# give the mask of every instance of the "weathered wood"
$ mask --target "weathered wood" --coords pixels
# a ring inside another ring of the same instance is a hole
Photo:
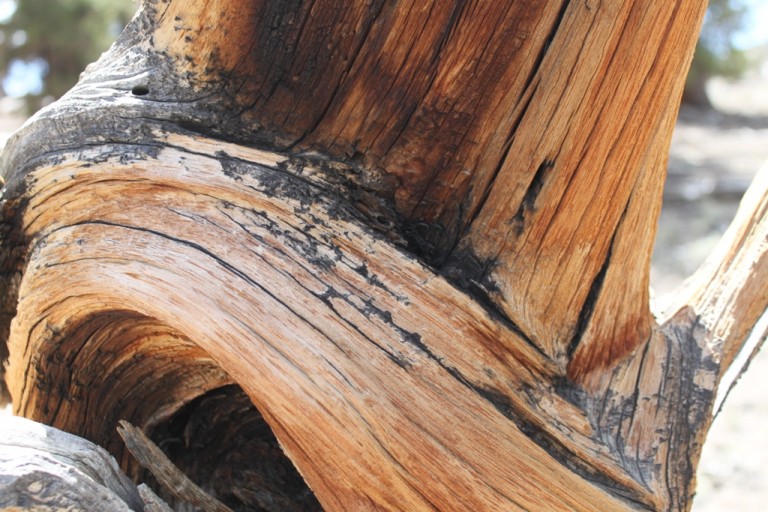
[[[697,0],[660,4],[629,2],[369,2],[349,6],[333,0],[268,2],[154,0],[146,3],[116,46],[88,70],[76,88],[20,131],[1,158],[8,181],[2,196],[2,313],[10,325],[8,382],[16,411],[107,445],[132,477],[139,474],[113,428],[124,418],[156,438],[179,412],[200,397],[235,383],[249,396],[325,510],[688,510],[695,487],[694,472],[720,380],[767,306],[765,187],[758,182],[748,196],[714,270],[703,270],[667,315],[654,319],[648,301],[648,268],[671,129],[705,3]]]
[[[145,503],[144,512],[172,512],[172,509],[162,500],[145,484],[140,484],[138,488],[139,493]]]
[[[238,118],[256,131],[248,137],[291,152],[314,150],[355,166],[360,181],[391,201],[409,248],[453,278],[493,302],[538,347],[578,378],[625,356],[649,336],[653,321],[648,305],[648,271],[672,129],[705,2],[694,1],[666,3],[537,1],[396,3],[377,1],[351,9],[331,0],[276,5],[227,1],[197,11],[172,1],[161,13],[156,30],[157,46],[171,53],[180,69],[213,89],[224,88],[241,107]],[[209,29],[227,25],[227,32]]]
[[[157,446],[139,429],[125,421],[121,421],[118,431],[125,442],[128,449],[143,467],[150,470],[164,488],[168,490],[177,498],[201,509],[206,512],[233,512],[230,508],[206,493],[177,468],[173,464]]]
[[[236,386],[228,386],[213,391],[196,399],[179,410],[162,425],[153,430],[152,441],[161,447],[179,471],[164,463],[165,470],[175,475],[178,471],[201,486],[207,494],[218,496],[223,503],[238,510],[258,510],[284,512],[309,512],[322,510],[313,494],[283,452],[264,419],[253,406],[245,393]],[[168,504],[181,506],[176,493],[168,493],[167,478],[161,478],[154,468],[160,464],[157,457],[145,457],[141,464],[149,469],[161,486],[159,494]],[[190,502],[182,496],[180,502]],[[129,445],[129,449],[136,456],[135,450]]]
[[[60,208],[25,214],[25,229],[33,232],[57,218],[68,224],[52,226],[38,245],[40,259],[27,265],[13,332],[23,334],[28,354],[68,349],[37,333],[47,332],[74,347],[86,346],[67,366],[75,376],[95,366],[115,371],[98,377],[146,394],[163,387],[163,397],[202,392],[186,384],[195,377],[192,355],[172,356],[183,344],[137,337],[129,328],[124,336],[102,335],[99,325],[112,311],[135,310],[131,323],[141,326],[140,318],[195,333],[195,342],[246,390],[268,420],[294,462],[301,452],[310,465],[298,467],[325,506],[366,507],[371,494],[394,509],[424,508],[431,500],[472,508],[495,502],[497,507],[510,506],[509,498],[483,488],[483,481],[501,489],[527,488],[523,508],[547,502],[535,493],[545,482],[518,476],[556,473],[562,496],[551,501],[551,508],[617,506],[607,495],[567,470],[520,431],[503,398],[520,404],[521,426],[534,421],[551,430],[550,435],[566,443],[567,437],[551,426],[564,422],[576,432],[590,431],[584,416],[549,389],[546,399],[538,399],[544,377],[554,371],[516,332],[494,322],[488,314],[416,260],[354,223],[352,213],[292,175],[241,162],[230,166],[228,172],[192,138],[173,137],[175,147],[158,152],[156,160],[119,161],[124,157],[103,146],[81,161],[79,151],[56,168],[48,167],[34,180],[40,187],[32,203],[46,204],[55,197]],[[20,413],[80,430],[88,397],[56,404],[54,397],[77,396],[76,389],[90,389],[75,377],[68,388],[44,397],[30,384],[14,390]],[[141,352],[165,359],[155,345],[170,351],[162,373],[129,372],[108,363],[111,351],[131,340]],[[61,356],[45,355],[32,367],[14,358],[24,352],[11,351],[10,383],[33,382],[52,372]],[[103,405],[115,415],[149,428],[161,418],[136,416],[154,412],[132,400]],[[468,463],[455,475],[442,475],[461,446]],[[408,457],[427,429],[429,458]],[[595,463],[614,467],[616,477],[634,486],[615,463],[600,457]],[[297,199],[274,196],[272,190],[296,189]],[[587,435],[582,435],[584,450],[602,451]],[[139,210],[106,197],[132,197]],[[419,478],[439,478],[430,488],[419,488]],[[219,145],[218,150],[238,158],[237,147]],[[61,288],[65,276],[78,276],[77,283]],[[330,468],[327,453],[342,452]],[[173,369],[173,358],[187,363]],[[377,390],[368,400],[364,390]],[[530,453],[514,448],[529,445]],[[344,489],[335,488],[345,478]]]
[[[5,417],[0,422],[0,509],[7,510],[138,511],[144,510],[144,504],[135,485],[121,472],[113,458],[102,448],[80,438],[47,426],[23,418]]]
[[[670,310],[689,304],[698,312],[711,337],[711,342],[718,345],[715,350],[721,364],[721,373],[729,368],[740,351],[744,342],[765,312],[765,305],[768,300],[768,288],[762,276],[768,275],[768,256],[765,249],[768,239],[768,224],[765,220],[768,215],[768,166],[764,166],[758,173],[743,198],[736,217],[713,253],[695,275],[691,277],[676,297],[677,301],[669,306]]]

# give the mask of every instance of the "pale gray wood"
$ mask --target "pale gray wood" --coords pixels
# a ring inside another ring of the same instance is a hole
[[[84,439],[26,419],[15,417],[4,417],[0,425],[0,509],[15,507],[33,507],[41,509],[125,512],[144,510],[144,504],[135,485],[122,473],[113,457],[105,450]]]
[[[138,490],[145,504],[144,512],[172,512],[174,511],[145,484],[139,484]]]

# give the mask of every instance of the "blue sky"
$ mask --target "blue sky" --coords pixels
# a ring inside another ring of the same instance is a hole
[[[759,45],[768,44],[768,0],[742,0],[743,4],[749,8],[749,13],[746,18],[744,30],[734,38],[734,44],[743,49],[754,47]]]

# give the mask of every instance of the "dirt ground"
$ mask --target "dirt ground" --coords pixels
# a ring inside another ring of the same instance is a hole
[[[683,109],[677,126],[670,158],[670,166],[652,271],[652,286],[657,296],[670,292],[695,270],[712,249],[734,215],[741,195],[758,169],[768,161],[768,79],[753,78],[734,84],[723,81],[712,82],[710,91],[720,112]],[[694,512],[720,512],[725,511],[756,512],[768,509],[768,470],[764,461],[768,450],[768,396],[764,391],[768,383],[768,350],[763,350],[753,361],[750,368],[730,395],[714,424],[704,448],[698,474],[699,485],[693,508]],[[0,148],[10,133],[23,123],[23,118],[11,115],[0,100]]]

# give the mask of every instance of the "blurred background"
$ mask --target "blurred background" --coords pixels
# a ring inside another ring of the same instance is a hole
[[[740,198],[754,175],[768,159],[768,0],[711,0],[687,84],[671,151],[667,181],[652,270],[652,285],[658,297],[673,290],[703,262],[733,217]],[[64,94],[77,80],[81,71],[107,49],[139,7],[133,0],[0,0],[0,146],[32,113]],[[768,476],[764,461],[768,451],[768,396],[761,390],[768,382],[768,350],[763,350],[729,397],[708,438],[699,471],[699,487],[693,511],[762,511],[768,507]]]

